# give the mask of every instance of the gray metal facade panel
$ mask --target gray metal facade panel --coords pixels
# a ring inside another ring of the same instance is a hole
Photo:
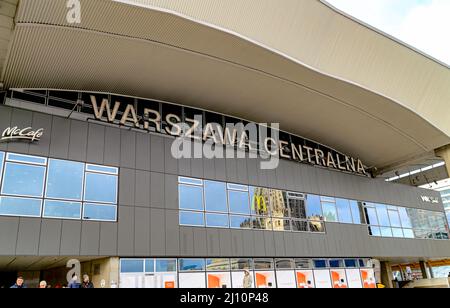
[[[120,206],[118,210],[118,255],[123,256],[134,256],[134,248],[135,226],[134,222],[135,216],[135,208],[127,206]]]
[[[164,199],[159,202],[163,201],[162,202],[166,205],[164,206],[166,209],[177,210],[178,210],[178,203],[179,205],[178,198],[178,177],[175,175],[167,175],[167,173],[164,177],[164,184],[162,194],[163,192]]]
[[[219,230],[217,229],[212,229],[212,228],[206,230],[207,238],[207,256],[210,257],[215,257],[220,256],[220,243]]]
[[[135,186],[136,174],[136,170],[130,169],[120,168],[119,185],[119,202],[121,205],[134,206],[135,204]]]
[[[18,235],[19,223],[20,218],[12,217],[0,217],[0,255],[11,255],[9,256],[15,255]]]
[[[165,154],[164,137],[159,136],[151,135],[150,153],[151,161],[151,171],[160,172],[164,172],[165,164],[164,159],[165,161]]]
[[[87,157],[87,161],[91,163],[102,164],[104,163],[104,159],[105,131],[105,126],[97,124],[89,124],[88,134]]]
[[[121,167],[133,169],[136,168],[136,132],[132,131],[125,130],[121,130],[120,147],[121,151],[120,154],[120,165]]]
[[[170,256],[178,256],[180,253],[180,229],[179,224],[178,211],[174,210],[165,210],[165,232],[166,250],[165,255]]]
[[[171,138],[164,138],[164,159],[165,169],[164,167],[165,172],[169,174],[173,174],[177,175],[178,173],[178,159],[174,158],[171,152],[172,150],[172,145],[173,139]]]
[[[194,228],[193,232],[194,236],[194,254],[197,256],[207,256],[207,242],[206,229],[204,228]]]
[[[52,131],[52,116],[50,115],[39,113],[33,113],[32,127],[36,129],[44,128],[44,134],[39,142],[40,143],[36,143],[30,144],[29,150],[29,154],[45,156],[49,156],[50,144],[51,137],[50,139],[49,133]],[[3,123],[1,119],[0,117],[0,123]],[[0,114],[4,111],[2,110]],[[1,143],[0,146],[1,149]]]
[[[166,252],[166,244],[165,221],[166,223],[165,216],[165,210],[161,209],[156,209],[152,208],[150,215],[150,227],[151,227],[150,231],[151,235],[150,237],[151,251],[152,255],[157,256],[165,256]]]
[[[80,255],[95,256],[99,255],[100,239],[100,222],[87,221],[83,221],[82,224],[81,240]]]
[[[165,206],[165,178],[164,174],[153,172],[151,174],[151,182],[150,201],[151,207],[156,208],[164,208]],[[178,206],[174,209],[178,209]],[[176,192],[178,191],[177,189]]]
[[[195,255],[194,252],[194,241],[193,228],[180,226],[180,236],[179,234],[180,241],[180,256],[186,256],[190,257]]]
[[[61,242],[60,255],[69,256],[77,256],[80,254],[81,232],[81,221],[72,221],[66,220],[68,221],[63,221],[62,225]]]
[[[134,256],[146,256],[151,255],[150,245],[151,225],[149,224],[150,214],[150,208],[135,207],[134,230]]]
[[[151,170],[151,166],[150,143],[150,136],[149,134],[137,133],[136,136],[136,150],[135,154],[136,158],[136,169],[142,170],[149,171]]]
[[[231,230],[227,229],[219,229],[218,232],[219,236],[219,240],[220,252],[217,256],[228,257],[232,257],[233,255],[232,243],[231,236]]]
[[[136,170],[135,183],[135,204],[136,206],[145,207],[150,207],[150,202],[151,176],[151,172],[147,171]]]
[[[40,235],[41,223],[40,219],[30,218],[20,218],[19,226],[19,230],[17,238],[16,255],[25,256],[31,256],[38,255],[39,243]]]
[[[118,227],[117,223],[107,222],[102,222],[100,228],[100,242],[99,255],[104,256],[114,256],[118,254],[117,249],[118,231]]]
[[[71,121],[70,130],[69,142],[69,146],[68,159],[78,161],[86,161],[86,155],[88,131],[87,125],[79,121]]]
[[[50,156],[60,158],[68,158],[69,146],[69,140],[68,136],[70,135],[70,121],[57,117],[53,117],[51,136],[50,147]]]
[[[3,125],[2,128],[5,129],[11,125],[11,117],[13,109],[13,108],[6,107],[4,106],[0,106],[0,123]],[[0,150],[5,151],[8,149],[8,143],[0,143]],[[49,140],[49,139],[50,138],[46,139]]]
[[[41,223],[41,228],[39,244],[39,255],[44,256],[55,256],[59,255],[61,240],[62,221],[58,220],[50,219],[43,219]]]
[[[116,166],[116,167],[120,166],[121,150],[121,130],[117,128],[109,127],[105,127],[104,150],[104,164],[111,166]]]

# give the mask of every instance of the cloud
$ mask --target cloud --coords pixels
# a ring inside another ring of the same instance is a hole
[[[387,33],[437,59],[450,65],[450,0],[398,0],[394,1],[390,0],[329,0],[330,3],[339,9]]]

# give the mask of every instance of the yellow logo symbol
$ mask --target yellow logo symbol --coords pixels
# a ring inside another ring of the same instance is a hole
[[[255,195],[253,196],[252,205],[252,210],[254,210],[256,209],[262,212],[267,212],[267,204],[265,199],[264,196],[258,195],[260,196]]]

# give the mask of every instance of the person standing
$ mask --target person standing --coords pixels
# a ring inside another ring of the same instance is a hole
[[[80,288],[80,283],[78,283],[78,278],[76,274],[73,274],[72,279],[69,284],[68,287],[69,288]]]
[[[47,287],[47,282],[44,280],[40,282],[39,287],[41,289],[46,289]]]
[[[26,286],[24,284],[24,280],[22,276],[19,276],[16,281],[16,282],[12,287],[11,285],[11,289],[19,289],[26,288]]]
[[[249,271],[246,269],[245,268],[244,273],[243,288],[252,288],[253,282],[252,278]]]
[[[89,277],[86,273],[84,276],[83,274],[83,281],[81,285],[81,288],[94,288],[94,286],[92,282],[91,282]]]

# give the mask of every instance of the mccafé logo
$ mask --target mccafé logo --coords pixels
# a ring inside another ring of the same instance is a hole
[[[167,134],[176,137],[180,137],[207,142],[212,141],[215,145],[232,146],[244,151],[255,152],[263,152],[267,155],[273,157],[277,156],[281,158],[356,174],[368,176],[365,167],[361,160],[340,153],[309,141],[298,144],[271,137],[264,138],[256,132],[256,138],[249,138],[253,135],[241,122],[241,128],[234,124],[223,126],[216,123],[203,123],[196,118],[185,118],[182,123],[181,115],[169,113],[163,118],[158,110],[154,110],[150,108],[143,108],[138,116],[134,104],[123,105],[117,100],[114,105],[105,98],[99,103],[94,95],[90,95],[94,115],[97,120],[124,125],[131,125],[139,129]],[[254,122],[247,125],[257,126]]]
[[[9,127],[4,130],[1,136],[0,142],[8,142],[17,140],[18,141],[28,141],[32,142],[39,141],[42,136],[43,136],[44,130],[43,128],[36,130],[34,130],[30,127],[23,128],[18,128],[17,126],[13,127]]]

